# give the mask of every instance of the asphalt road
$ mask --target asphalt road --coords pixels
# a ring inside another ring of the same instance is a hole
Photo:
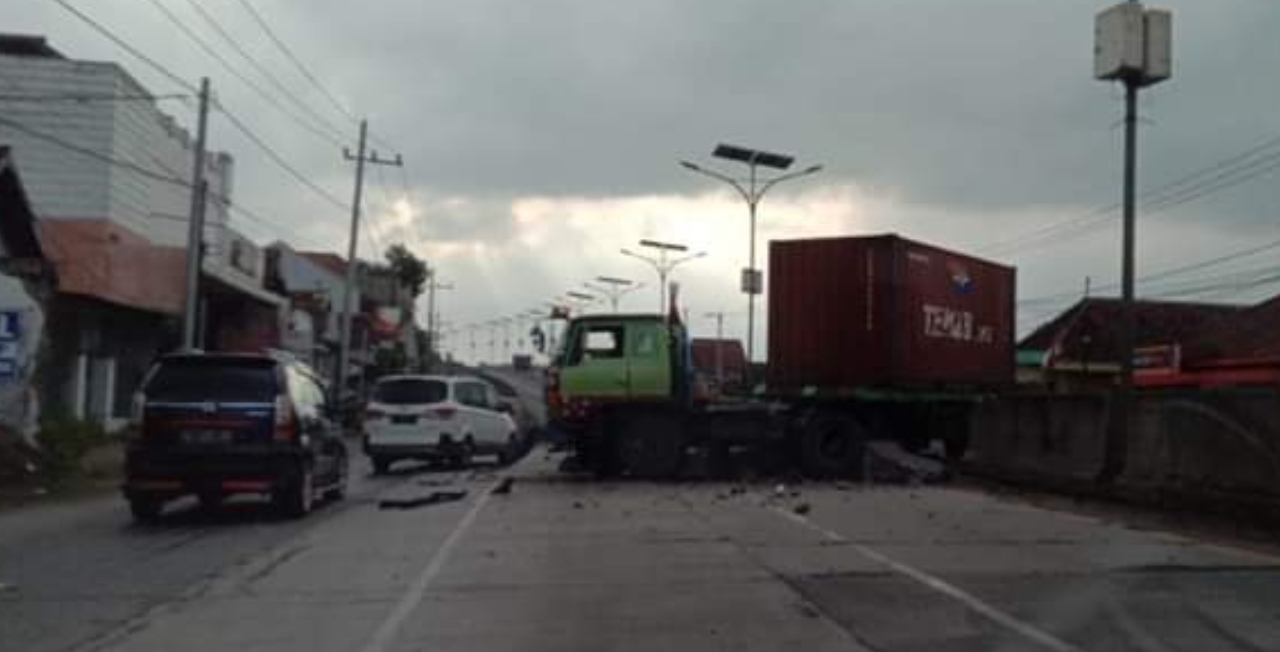
[[[780,491],[774,485],[599,483],[559,475],[555,459],[539,449],[512,469],[454,472],[415,470],[390,478],[359,478],[352,496],[301,521],[280,521],[253,505],[232,505],[214,516],[183,508],[156,527],[132,527],[121,501],[110,499],[0,514],[0,604],[0,650],[75,650],[182,651],[645,650],[1280,650],[1280,558],[1027,504],[971,489],[805,485]],[[418,496],[451,487],[468,490],[464,499],[403,510],[379,510],[378,498]],[[516,479],[509,495],[488,492],[505,475]]]

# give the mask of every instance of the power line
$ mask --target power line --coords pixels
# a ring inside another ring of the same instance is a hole
[[[342,210],[346,210],[348,206],[344,201],[319,186],[296,169],[280,154],[266,143],[234,114],[219,102],[217,107],[227,118],[231,124],[262,151],[283,170],[304,186],[329,203]]]
[[[196,87],[153,59],[144,54],[114,34],[92,18],[75,8],[64,0],[53,0],[60,6],[103,36],[117,45],[177,85],[194,93],[198,91]]]
[[[239,0],[240,4],[281,52],[288,58],[307,80],[321,92],[337,110],[353,122],[357,120],[356,116],[337,99],[302,62],[274,31],[259,12],[246,0]]]
[[[283,105],[274,95],[269,93],[242,73],[215,49],[198,35],[180,18],[159,0],[148,0],[148,2],[163,14],[165,18],[185,34],[202,50],[225,70],[258,95],[294,121],[298,125],[320,138],[340,147],[343,143],[337,137],[311,124]]]
[[[27,94],[0,94],[0,101],[41,103],[42,102],[134,102],[152,102],[171,99],[191,99],[192,95],[179,93],[167,94],[103,94],[79,93]]]
[[[129,161],[113,157],[69,142],[56,136],[37,130],[17,121],[0,116],[0,125],[4,125],[29,136],[67,150],[163,183],[171,184],[189,190],[193,188],[190,182],[175,176],[154,170]],[[230,211],[248,220],[270,228],[281,235],[296,235],[297,231],[264,217],[260,214],[234,202],[224,195],[209,191],[209,197],[224,203]]]
[[[1194,171],[1142,194],[1148,214],[1161,212],[1246,182],[1280,167],[1280,152],[1263,153],[1280,145],[1280,136],[1275,136],[1255,146]],[[1115,219],[1119,204],[1113,203],[1074,217],[1059,221],[986,247],[984,251],[991,253],[1009,253],[1017,249],[1030,249],[1054,244],[1083,235]]]
[[[187,0],[187,2],[203,21],[243,59],[247,62],[271,85],[286,99],[329,131],[335,133],[342,133],[343,129],[335,125],[317,112],[308,104],[300,99],[297,94],[293,92],[274,74],[241,46],[236,38],[229,34],[223,26],[195,0]]]

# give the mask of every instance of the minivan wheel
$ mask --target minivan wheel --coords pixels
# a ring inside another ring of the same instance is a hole
[[[164,501],[158,497],[145,495],[135,495],[128,498],[131,513],[135,521],[141,524],[152,524],[158,521],[162,513],[163,509]]]
[[[311,511],[313,503],[313,475],[310,465],[304,464],[295,479],[278,490],[273,496],[273,501],[278,509],[286,516],[296,518],[304,516]]]

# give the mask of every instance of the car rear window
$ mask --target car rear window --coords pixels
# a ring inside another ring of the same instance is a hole
[[[144,392],[149,400],[172,401],[262,402],[272,402],[279,392],[279,387],[274,362],[268,360],[186,359],[163,361],[147,384]]]
[[[397,379],[379,382],[375,387],[373,394],[373,400],[380,403],[395,405],[426,404],[441,402],[447,399],[449,389],[445,383],[437,380],[413,379]]]

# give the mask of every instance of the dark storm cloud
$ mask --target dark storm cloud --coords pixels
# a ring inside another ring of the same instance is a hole
[[[406,149],[420,183],[469,193],[610,195],[702,187],[673,165],[678,157],[702,156],[720,139],[791,151],[828,165],[829,175],[895,188],[922,202],[988,207],[1099,201],[1114,195],[1120,105],[1115,90],[1091,79],[1092,16],[1101,5],[1076,2],[874,2],[594,3],[379,3],[380,10],[333,21],[346,4],[332,0],[327,13],[308,2],[306,14],[326,42],[358,44],[333,61],[348,86],[378,110],[378,118]],[[1280,4],[1261,2],[1201,3],[1176,1],[1175,80],[1151,92],[1142,110],[1156,126],[1143,135],[1146,179],[1166,179],[1258,139],[1276,126],[1268,108],[1280,94],[1268,80],[1279,57]]]

